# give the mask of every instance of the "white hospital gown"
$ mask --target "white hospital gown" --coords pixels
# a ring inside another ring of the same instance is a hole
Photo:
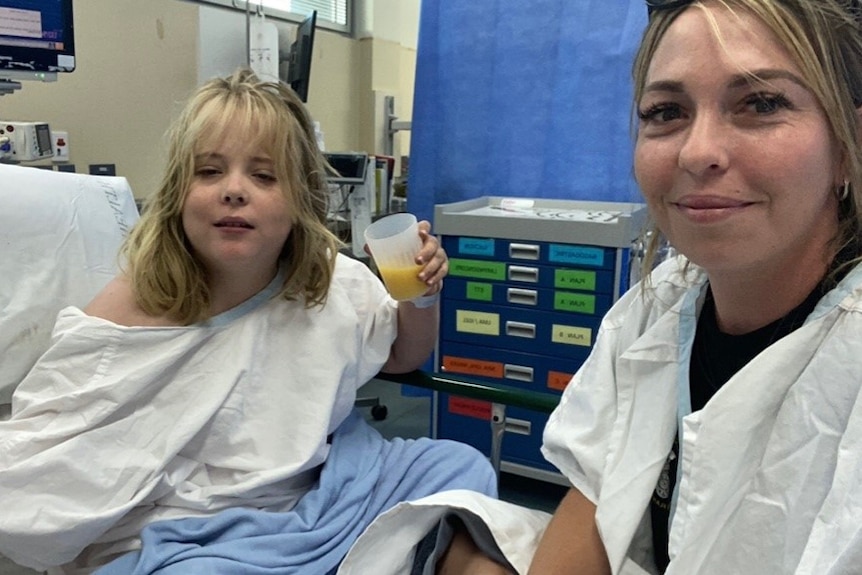
[[[387,359],[396,334],[397,305],[365,265],[340,254],[326,306],[306,309],[303,302],[269,298],[276,282],[251,300],[205,323],[184,327],[123,327],[68,307],[59,314],[50,348],[14,393],[12,419],[0,424],[0,553],[37,570],[71,561],[88,546],[78,562],[100,562],[138,546],[137,535],[145,524],[161,519],[212,514],[235,505],[283,512],[291,508],[312,484],[328,452],[327,438],[352,409],[357,388],[375,375]]]
[[[669,575],[784,574],[848,575],[862,573],[862,386],[862,267],[857,267],[819,303],[803,326],[767,349],[731,378],[701,411],[683,417],[679,494],[671,527]],[[594,351],[568,387],[545,429],[544,453],[597,508],[597,522],[614,575],[653,573],[648,504],[677,431],[680,389],[686,405],[689,356],[706,277],[693,266],[683,279],[679,259],[664,263],[653,275],[653,287],[644,298],[638,286],[624,296],[604,318]],[[461,492],[437,495],[399,507],[377,519],[353,547],[339,573],[359,575],[368,563],[368,550],[397,554],[400,550],[375,548],[375,541],[407,524],[430,524],[451,506],[469,510],[486,520],[500,547],[520,573],[525,573],[549,515]],[[380,566],[392,559],[378,555]]]

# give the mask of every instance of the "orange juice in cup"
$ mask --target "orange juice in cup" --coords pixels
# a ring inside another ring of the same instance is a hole
[[[420,296],[428,290],[428,286],[418,279],[418,274],[423,266],[417,264],[415,258],[423,246],[418,230],[418,223],[414,214],[404,213],[397,213],[378,219],[366,228],[364,235],[372,257],[392,298],[401,301],[406,301]]]
[[[422,281],[417,276],[424,266],[415,264],[409,267],[392,267],[378,266],[379,272],[391,296],[395,299],[401,301],[413,299],[424,294],[430,288]]]

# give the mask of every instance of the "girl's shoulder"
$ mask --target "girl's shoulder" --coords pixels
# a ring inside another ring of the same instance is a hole
[[[137,326],[149,326],[153,327],[176,326],[180,324],[165,317],[158,317],[147,314],[137,303],[130,279],[125,274],[120,274],[112,279],[83,309],[84,313],[90,316],[100,318],[116,324],[130,327]]]

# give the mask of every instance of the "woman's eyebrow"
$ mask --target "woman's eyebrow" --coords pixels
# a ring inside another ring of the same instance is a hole
[[[784,69],[759,69],[746,73],[742,73],[733,76],[726,86],[731,89],[735,89],[748,86],[759,81],[767,81],[779,79],[785,79],[794,83],[807,90],[809,89],[807,84],[797,75]],[[644,88],[644,93],[657,92],[683,93],[685,90],[683,81],[674,80],[659,80],[648,83]]]
[[[684,92],[683,83],[679,81],[665,80],[661,80],[653,82],[646,85],[644,89],[644,93],[655,92],[667,92],[682,93]]]
[[[737,75],[728,83],[728,87],[733,88],[738,88],[748,86],[754,83],[779,79],[783,79],[791,81],[807,91],[809,88],[805,81],[797,75],[785,69],[761,69],[757,70],[753,70],[747,73]]]

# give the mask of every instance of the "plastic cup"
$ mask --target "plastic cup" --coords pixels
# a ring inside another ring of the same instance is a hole
[[[365,240],[385,285],[391,296],[398,301],[410,300],[420,296],[427,291],[429,287],[417,276],[424,266],[416,263],[415,258],[422,246],[416,218],[413,214],[399,213],[386,216],[377,220],[367,227],[364,233]]]

